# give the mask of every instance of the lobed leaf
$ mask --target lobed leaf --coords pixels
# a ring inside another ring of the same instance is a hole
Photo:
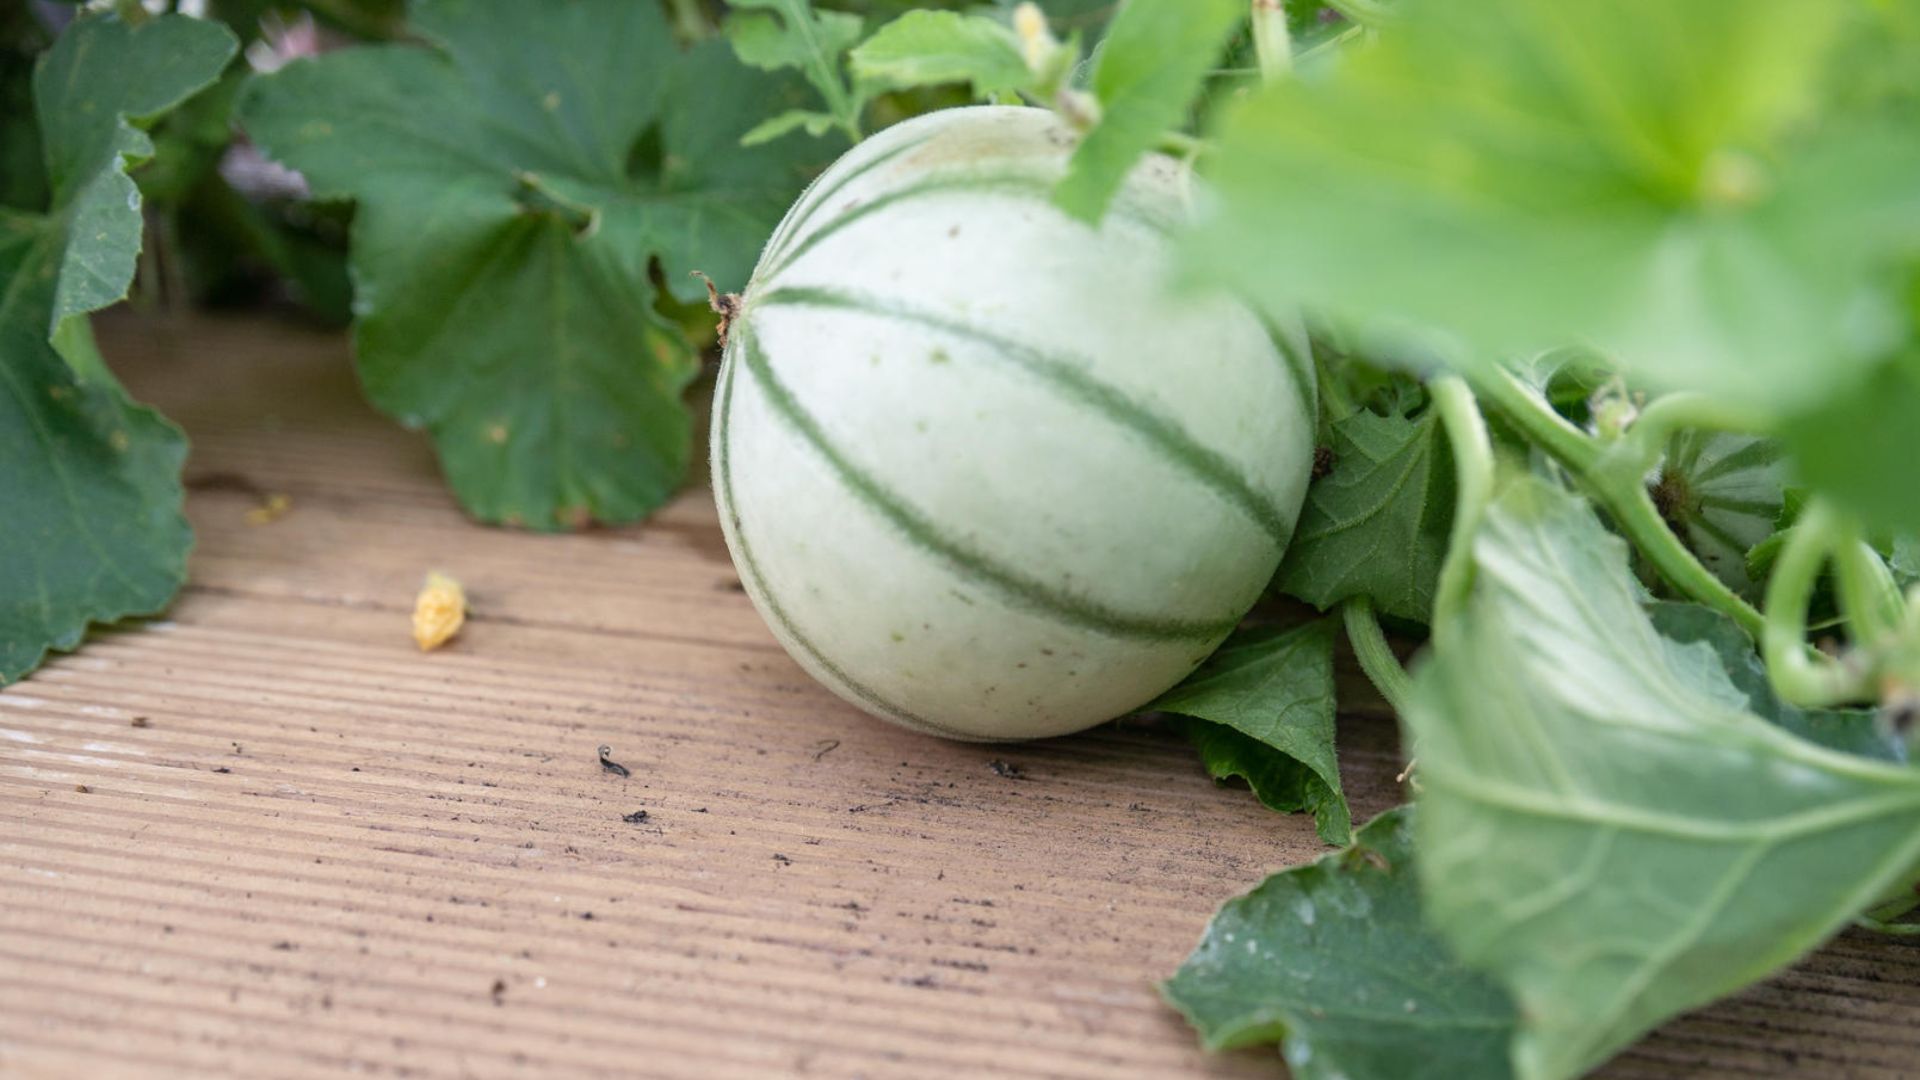
[[[183,583],[192,534],[181,510],[185,438],[158,413],[129,401],[92,346],[85,314],[123,298],[132,278],[142,234],[139,194],[124,169],[151,153],[151,142],[128,120],[162,114],[214,80],[236,49],[234,37],[217,24],[170,15],[130,25],[112,17],[82,17],[39,60],[33,79],[35,121],[41,134],[50,206],[45,214],[0,209],[0,502],[0,551],[7,551],[8,569],[0,578],[0,684],[34,669],[48,650],[75,648],[90,625],[163,610]]]
[[[697,269],[730,290],[743,286],[759,247],[799,189],[810,161],[803,144],[741,148],[739,138],[759,119],[802,96],[794,81],[741,67],[721,41],[679,52],[656,4],[599,0],[534,5],[476,0],[424,0],[413,7],[412,27],[438,48],[380,44],[333,52],[256,79],[240,105],[244,125],[265,152],[304,173],[319,197],[357,200],[350,259],[356,287],[356,354],[363,385],[375,404],[408,425],[427,428],[462,505],[481,520],[547,529],[641,518],[671,496],[689,466],[691,422],[680,398],[697,365],[677,330],[655,312],[654,266],[669,293],[684,303],[705,300]]]
[[[1255,889],[1222,905],[1192,955],[1162,988],[1163,996],[1197,1028],[1205,1045],[1216,1050],[1278,1041],[1295,1080],[1498,1080],[1511,1075],[1507,1048],[1516,1023],[1514,1004],[1498,984],[1460,965],[1424,918],[1415,865],[1412,807],[1403,807],[1383,813],[1358,831],[1351,849],[1273,875]]]

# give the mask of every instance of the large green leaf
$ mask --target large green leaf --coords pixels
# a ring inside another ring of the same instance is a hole
[[[256,81],[240,107],[245,127],[270,155],[302,171],[320,197],[357,199],[351,258],[356,286],[356,352],[363,383],[373,402],[408,425],[428,428],[458,497],[479,519],[548,528],[640,518],[668,498],[687,470],[691,424],[680,397],[696,368],[688,347],[655,311],[650,268],[656,263],[669,292],[685,302],[705,296],[689,271],[707,271],[723,288],[741,288],[763,241],[803,181],[805,142],[743,150],[738,140],[757,118],[804,99],[799,82],[741,66],[723,41],[679,53],[656,4],[598,0],[529,4],[490,0],[426,0],[413,8],[412,28],[440,47],[364,46],[298,62]]]
[[[1220,206],[1190,250],[1196,274],[1240,287],[1276,311],[1313,301],[1332,310],[1444,330],[1472,364],[1579,340],[1597,346],[1648,386],[1697,388],[1777,412],[1800,411],[1850,385],[1888,346],[1890,293],[1880,275],[1886,261],[1920,247],[1920,127],[1865,111],[1810,118],[1852,5],[1780,0],[1620,0],[1603,4],[1540,0],[1406,0],[1375,46],[1354,51],[1325,78],[1299,78],[1270,87],[1231,118],[1212,169]]]
[[[1667,1017],[1748,984],[1795,960],[1864,909],[1920,859],[1920,771],[1835,752],[1798,738],[1758,715],[1708,645],[1662,638],[1643,611],[1622,542],[1605,531],[1583,502],[1540,481],[1522,478],[1496,499],[1471,546],[1474,581],[1466,609],[1441,624],[1440,650],[1419,670],[1406,722],[1419,756],[1422,786],[1417,834],[1428,915],[1465,961],[1492,973],[1514,993],[1523,1021],[1513,1060],[1521,1080],[1555,1080],[1580,1074]]]
[[[1098,54],[1091,85],[1102,111],[1098,122],[1078,146],[1055,192],[1055,202],[1074,216],[1096,222],[1133,167],[1168,131],[1181,127],[1209,69],[1213,67],[1229,35],[1244,16],[1246,5],[1238,0],[1127,0],[1111,23]]]
[[[1352,596],[1370,597],[1379,611],[1410,620],[1428,620],[1440,564],[1445,554],[1455,497],[1452,461],[1433,409],[1414,417],[1382,416],[1363,409],[1333,423],[1332,470],[1312,483],[1302,515],[1275,582],[1285,592],[1327,609]]]
[[[1318,833],[1330,844],[1346,844],[1351,836],[1350,813],[1342,791],[1335,748],[1333,653],[1334,626],[1328,620],[1319,621],[1287,630],[1263,629],[1236,632],[1193,674],[1146,707],[1205,721],[1188,729],[1212,776],[1244,776],[1265,805],[1284,812],[1310,811],[1314,816]]]
[[[185,437],[155,412],[130,402],[94,351],[84,315],[124,297],[141,245],[139,194],[124,168],[152,152],[147,137],[127,121],[161,114],[213,80],[235,50],[234,38],[218,25],[171,15],[132,26],[111,17],[85,17],[74,23],[39,61],[32,84],[52,204],[45,215],[0,209],[0,508],[0,545],[8,564],[0,579],[0,683],[17,678],[37,665],[48,649],[74,648],[90,624],[162,610],[183,583],[191,532],[181,511]]]
[[[1273,875],[1251,892],[1227,902],[1211,921],[1199,945],[1161,992],[1197,1029],[1208,1048],[1221,1049],[1279,1041],[1295,1080],[1499,1080],[1510,1075],[1508,1048],[1515,1024],[1514,1006],[1500,985],[1460,965],[1424,920],[1412,845],[1413,809],[1404,807],[1380,815],[1357,832],[1353,848]]]

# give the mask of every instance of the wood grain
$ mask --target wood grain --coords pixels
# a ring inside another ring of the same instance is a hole
[[[1178,738],[1139,723],[1034,745],[980,747],[932,741],[865,718],[810,682],[775,645],[737,586],[706,494],[692,490],[647,526],[548,537],[473,526],[448,499],[427,446],[360,403],[340,337],[264,321],[163,321],[121,316],[102,325],[103,347],[132,386],[191,432],[189,509],[199,536],[189,587],[167,619],[98,637],[0,696],[0,1027],[0,1074],[30,1076],[296,1076],[343,1072],[396,1076],[1255,1077],[1282,1073],[1271,1052],[1206,1055],[1152,989],[1183,957],[1219,900],[1321,850],[1305,818],[1281,818],[1206,780]],[[1616,1077],[1920,1076],[1920,946],[1850,934],[1776,981],[1669,1026],[1609,1067]],[[1393,726],[1364,715],[1342,722],[1342,767],[1360,819],[1400,800]],[[407,611],[429,568],[445,568],[469,586],[474,616],[454,645],[426,656],[409,643]],[[245,512],[279,492],[293,508],[273,524],[248,525]],[[625,780],[600,769],[599,744],[633,771]]]

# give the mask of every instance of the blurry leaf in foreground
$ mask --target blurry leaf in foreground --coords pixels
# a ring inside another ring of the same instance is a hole
[[[142,230],[139,195],[124,167],[151,154],[151,142],[125,118],[157,116],[212,81],[235,50],[235,40],[219,25],[176,16],[151,19],[136,27],[104,16],[78,19],[39,61],[33,82],[53,204],[45,216],[0,208],[0,508],[0,547],[8,562],[0,578],[0,684],[19,677],[38,664],[47,650],[76,647],[90,624],[163,610],[183,582],[191,532],[181,510],[185,437],[158,413],[129,401],[94,349],[85,314],[123,298],[133,275]]]
[[[1515,1021],[1513,1003],[1498,984],[1458,964],[1423,918],[1412,840],[1413,807],[1402,807],[1380,815],[1357,832],[1353,848],[1273,875],[1251,892],[1227,902],[1211,921],[1199,945],[1161,992],[1198,1030],[1206,1046],[1221,1050],[1277,1041],[1295,1079],[1307,1080],[1497,1080],[1510,1075],[1508,1052]]]
[[[240,107],[246,129],[269,155],[303,172],[319,198],[357,199],[350,258],[356,284],[356,360],[369,398],[407,425],[427,428],[462,505],[481,520],[550,529],[637,520],[664,502],[681,483],[689,462],[691,422],[680,398],[697,365],[677,330],[656,312],[652,268],[678,301],[704,300],[698,269],[729,290],[743,286],[761,244],[799,189],[814,149],[798,139],[742,150],[739,137],[759,119],[805,97],[797,81],[743,68],[720,40],[680,53],[656,4],[587,0],[566,4],[474,4],[427,0],[412,7],[412,29],[440,46],[360,46],[293,63],[255,81]]]
[[[1622,541],[1605,531],[1585,503],[1538,480],[1520,478],[1495,500],[1472,546],[1474,581],[1468,604],[1417,676],[1406,732],[1418,745],[1422,790],[1416,831],[1428,916],[1466,963],[1491,973],[1513,992],[1523,1020],[1513,1059],[1520,1080],[1563,1080],[1591,1069],[1662,1020],[1762,978],[1819,945],[1920,860],[1920,772],[1818,747],[1759,716],[1710,646],[1664,639],[1644,612]]]
[[[1600,5],[1559,0],[1407,0],[1373,46],[1352,51],[1322,79],[1298,78],[1269,87],[1231,116],[1210,167],[1219,207],[1189,250],[1194,275],[1239,288],[1276,312],[1303,304],[1449,334],[1467,364],[1582,340],[1599,348],[1645,386],[1700,389],[1779,413],[1805,410],[1847,386],[1889,346],[1891,299],[1881,274],[1887,262],[1920,249],[1920,126],[1864,111],[1801,123],[1812,112],[1851,5],[1779,0],[1624,0]]]
[[[1874,370],[1864,381],[1815,410],[1797,417],[1785,432],[1800,481],[1853,512],[1878,529],[1920,534],[1920,483],[1916,483],[1915,465],[1920,463],[1920,343]]]
[[[1146,707],[1207,722],[1187,729],[1213,777],[1243,776],[1264,804],[1281,812],[1310,811],[1320,837],[1330,844],[1346,844],[1351,836],[1350,814],[1341,787],[1335,744],[1332,622],[1325,619],[1284,631],[1265,629],[1235,632],[1195,673]]]

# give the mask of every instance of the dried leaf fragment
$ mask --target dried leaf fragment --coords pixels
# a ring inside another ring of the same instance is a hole
[[[439,571],[433,571],[428,574],[417,598],[412,620],[414,640],[423,652],[438,648],[455,635],[463,625],[466,613],[465,591],[459,581]]]

